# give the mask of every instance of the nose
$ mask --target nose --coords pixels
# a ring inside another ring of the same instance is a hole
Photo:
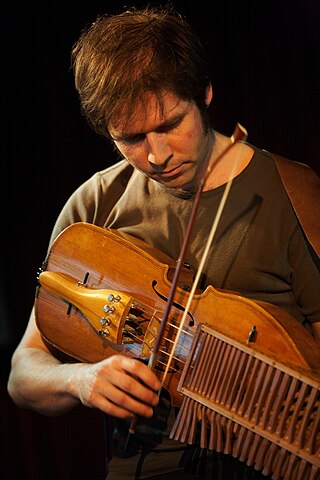
[[[165,134],[158,133],[154,132],[150,132],[147,134],[148,148],[149,146],[148,156],[148,160],[151,166],[156,170],[163,169],[173,155],[172,151],[167,142]]]

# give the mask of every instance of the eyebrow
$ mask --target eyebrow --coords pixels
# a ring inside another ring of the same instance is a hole
[[[148,131],[140,132],[112,134],[110,132],[110,135],[113,141],[127,141],[136,137],[142,136],[152,131],[159,132],[169,129],[175,125],[180,123],[185,117],[189,111],[189,107],[187,109],[171,118],[168,119],[159,124],[157,127]]]

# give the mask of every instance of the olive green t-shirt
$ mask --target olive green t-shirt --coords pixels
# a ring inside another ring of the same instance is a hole
[[[320,277],[319,268],[302,231],[273,160],[267,152],[256,149],[250,164],[234,180],[205,264],[199,288],[203,289],[208,285],[238,292],[249,298],[268,302],[279,306],[301,322],[320,322]],[[96,173],[74,192],[64,206],[53,230],[51,241],[65,228],[74,222],[83,221],[120,230],[143,240],[177,261],[187,227],[194,200],[167,188],[134,169],[124,160],[106,169]],[[185,260],[196,272],[225,187],[223,185],[202,194]]]

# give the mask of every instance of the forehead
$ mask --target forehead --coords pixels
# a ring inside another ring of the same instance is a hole
[[[120,115],[118,118],[110,122],[109,129],[110,133],[138,133],[151,131],[160,125],[180,114],[189,104],[189,102],[182,100],[172,93],[162,93],[160,100],[157,95],[152,93],[147,93],[143,99],[137,103],[133,112],[128,118],[125,113]]]

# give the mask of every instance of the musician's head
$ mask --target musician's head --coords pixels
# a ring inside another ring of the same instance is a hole
[[[110,125],[125,124],[130,121],[138,109],[143,109],[151,94],[157,100],[159,108],[163,109],[163,98],[168,92],[175,95],[179,100],[195,102],[205,123],[209,124],[206,101],[207,93],[210,83],[210,76],[206,53],[196,34],[184,18],[170,7],[147,7],[140,10],[134,8],[119,14],[101,16],[83,31],[72,52],[72,62],[74,71],[76,88],[79,94],[82,110],[89,123],[97,133],[108,136]]]

